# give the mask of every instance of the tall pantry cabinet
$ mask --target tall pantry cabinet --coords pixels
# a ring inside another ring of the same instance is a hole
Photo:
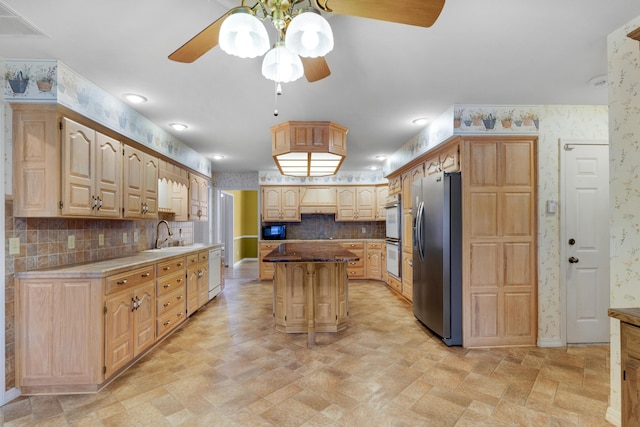
[[[535,345],[537,338],[537,313],[536,154],[537,138],[533,136],[455,136],[389,176],[390,194],[402,193],[403,217],[403,251],[403,278],[401,287],[391,281],[389,286],[408,297],[412,261],[411,243],[412,227],[410,184],[418,178],[422,167],[425,175],[460,170],[462,175],[463,237],[462,267],[463,287],[463,343],[464,347]]]

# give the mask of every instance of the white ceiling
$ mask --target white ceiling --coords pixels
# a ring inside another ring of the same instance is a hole
[[[260,76],[261,58],[241,59],[224,54],[217,46],[191,65],[168,61],[167,56],[241,0],[113,0],[103,1],[71,0],[0,0],[47,36],[43,37],[0,37],[0,57],[9,58],[58,59],[117,98],[127,91],[143,94],[150,101],[134,108],[167,131],[169,122],[185,122],[190,128],[174,135],[204,155],[223,154],[226,159],[212,162],[214,172],[237,172],[276,169],[270,155],[270,126],[289,120],[329,120],[348,127],[347,157],[341,170],[362,170],[376,164],[375,155],[392,153],[421,130],[410,121],[417,117],[436,118],[452,104],[502,104],[525,105],[556,104],[607,104],[607,89],[590,87],[590,79],[607,73],[606,36],[640,14],[640,0],[490,0],[486,1],[448,0],[438,21],[430,29],[338,15],[328,17],[335,37],[335,49],[326,56],[332,75],[314,84],[302,79],[284,86],[284,93],[278,100],[279,117],[274,117],[274,83]]]

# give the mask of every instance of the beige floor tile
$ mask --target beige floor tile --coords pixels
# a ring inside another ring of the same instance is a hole
[[[4,426],[196,426],[277,426],[339,426],[343,427],[412,426],[604,426],[608,402],[610,358],[608,345],[549,348],[525,347],[468,349],[447,346],[414,318],[410,305],[381,283],[373,281],[351,281],[349,290],[350,316],[347,329],[335,334],[317,334],[317,346],[307,349],[306,334],[286,334],[275,331],[272,318],[272,287],[270,282],[257,281],[257,262],[245,262],[234,269],[225,269],[226,288],[164,342],[96,394],[21,397],[1,408],[0,419]]]

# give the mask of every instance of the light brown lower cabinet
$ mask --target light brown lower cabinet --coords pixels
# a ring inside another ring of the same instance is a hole
[[[133,363],[184,321],[187,317],[186,257],[178,256],[118,274],[102,277],[97,274],[84,274],[89,277],[64,278],[54,272],[48,278],[41,274],[16,278],[16,384],[24,395],[96,392],[117,374]]]
[[[208,302],[208,279],[209,275],[208,266],[208,250],[192,254],[187,257],[187,293],[188,297],[187,304],[187,312],[189,316],[194,313]]]
[[[336,332],[345,329],[348,315],[348,281],[346,273],[345,263],[328,263],[285,262],[276,264],[275,268],[273,314],[277,331],[292,333],[308,333],[309,318],[308,287],[313,286],[314,299],[313,316],[315,323],[315,332]],[[314,283],[309,283],[309,276]]]

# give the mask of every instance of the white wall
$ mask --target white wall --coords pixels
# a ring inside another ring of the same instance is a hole
[[[640,16],[625,26],[609,35],[608,40],[608,60],[610,139],[610,210],[611,232],[610,249],[611,265],[611,308],[640,307],[640,115],[640,43],[627,37],[628,33],[640,26]],[[619,321],[611,319],[611,375],[608,420],[619,425],[621,404],[620,351]]]

